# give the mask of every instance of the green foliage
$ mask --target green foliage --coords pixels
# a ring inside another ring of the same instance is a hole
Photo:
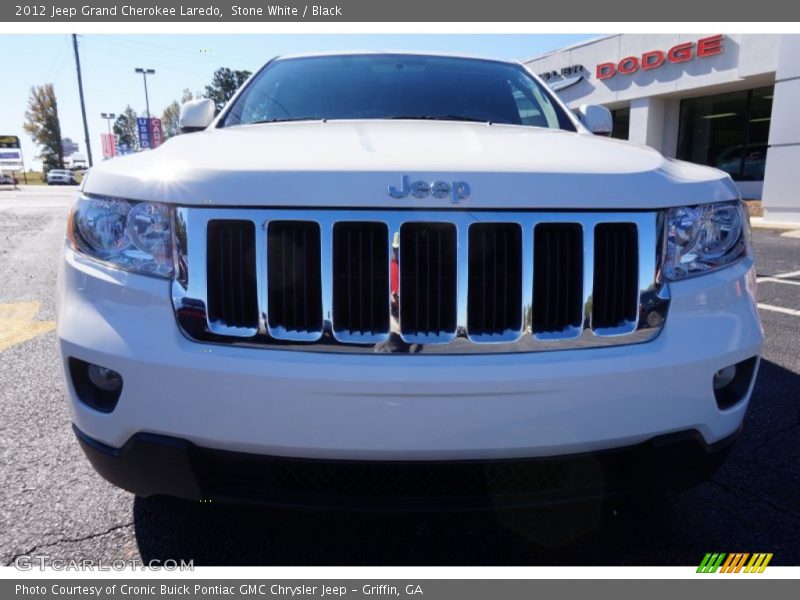
[[[118,137],[118,143],[121,145],[127,145],[133,150],[138,149],[137,114],[129,104],[122,113],[118,115],[113,126],[113,131]]]
[[[56,98],[53,84],[49,83],[41,86],[32,86],[25,116],[24,129],[42,149],[39,158],[43,161],[44,172],[47,172],[52,169],[64,169],[62,140]]]
[[[182,104],[194,99],[194,94],[187,88],[183,90],[180,101],[176,100],[167,106],[164,111],[161,118],[163,131],[165,140],[180,133],[179,123],[180,109]]]
[[[252,73],[246,70],[232,70],[226,67],[222,67],[215,71],[211,84],[206,86],[204,95],[214,101],[218,113]]]

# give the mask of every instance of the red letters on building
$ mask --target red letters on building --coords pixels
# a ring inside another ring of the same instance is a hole
[[[629,56],[622,59],[617,63],[608,62],[597,64],[596,75],[597,80],[609,79],[616,74],[629,75],[641,70],[649,70],[661,67],[665,62],[680,63],[692,60],[695,56],[695,42],[685,42],[676,45],[669,49],[666,53],[660,50],[649,51],[642,54],[640,59],[635,56]],[[724,36],[720,34],[698,40],[696,44],[696,57],[701,58],[722,54]]]
[[[717,35],[699,40],[697,44],[697,57],[704,57],[716,55],[722,53],[723,49],[722,43],[723,39],[723,35]]]
[[[675,45],[668,51],[667,55],[668,61],[675,63],[686,62],[692,59],[692,52],[694,44],[690,42]]]
[[[596,73],[596,77],[598,80],[607,79],[615,75],[616,71],[616,67],[614,63],[601,63],[597,65]]]
[[[622,59],[619,63],[617,69],[620,74],[631,74],[635,72],[639,69],[639,61],[637,57],[631,56]]]
[[[665,55],[663,51],[657,50],[655,51],[646,52],[642,55],[641,64],[641,70],[647,70],[657,68],[661,66],[665,61]]]

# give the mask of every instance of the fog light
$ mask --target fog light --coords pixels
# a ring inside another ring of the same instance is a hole
[[[731,365],[716,372],[713,381],[713,386],[715,390],[720,390],[732,382],[736,374],[736,365]]]
[[[82,402],[95,409],[102,412],[110,412],[114,410],[120,397],[123,385],[123,379],[119,372],[72,357],[69,360],[69,370],[72,380],[73,386],[78,397]]]
[[[122,380],[120,375],[115,371],[94,364],[90,364],[87,371],[89,379],[92,384],[104,391],[109,392],[117,391],[122,386]]]
[[[753,357],[721,369],[713,375],[713,391],[718,407],[722,410],[730,408],[745,399],[752,386],[758,362],[758,357]]]

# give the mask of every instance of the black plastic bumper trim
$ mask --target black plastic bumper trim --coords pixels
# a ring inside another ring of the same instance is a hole
[[[649,487],[682,490],[707,480],[726,457],[742,430],[709,445],[696,429],[659,436],[635,446],[562,456],[522,459],[432,461],[368,461],[295,458],[250,454],[201,447],[183,439],[144,432],[133,435],[121,448],[114,448],[90,437],[72,425],[79,442],[94,469],[110,483],[141,496],[166,495],[189,499],[266,504],[275,506],[362,509],[482,509],[550,505],[619,495]]]

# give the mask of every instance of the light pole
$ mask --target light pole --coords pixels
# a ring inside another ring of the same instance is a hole
[[[105,119],[107,120],[108,130],[108,134],[111,135],[111,121],[113,121],[116,117],[117,116],[113,113],[103,113],[105,112],[101,113],[101,118]]]
[[[78,51],[77,34],[72,34],[73,47],[76,65],[80,102],[82,115],[87,153],[89,167],[92,167],[93,163],[89,134],[88,125],[86,114],[82,80],[79,54]]]
[[[147,87],[147,75],[152,75],[156,74],[154,69],[139,68],[135,68],[135,73],[141,73],[143,77],[145,94],[147,118],[150,119],[149,101]]]

